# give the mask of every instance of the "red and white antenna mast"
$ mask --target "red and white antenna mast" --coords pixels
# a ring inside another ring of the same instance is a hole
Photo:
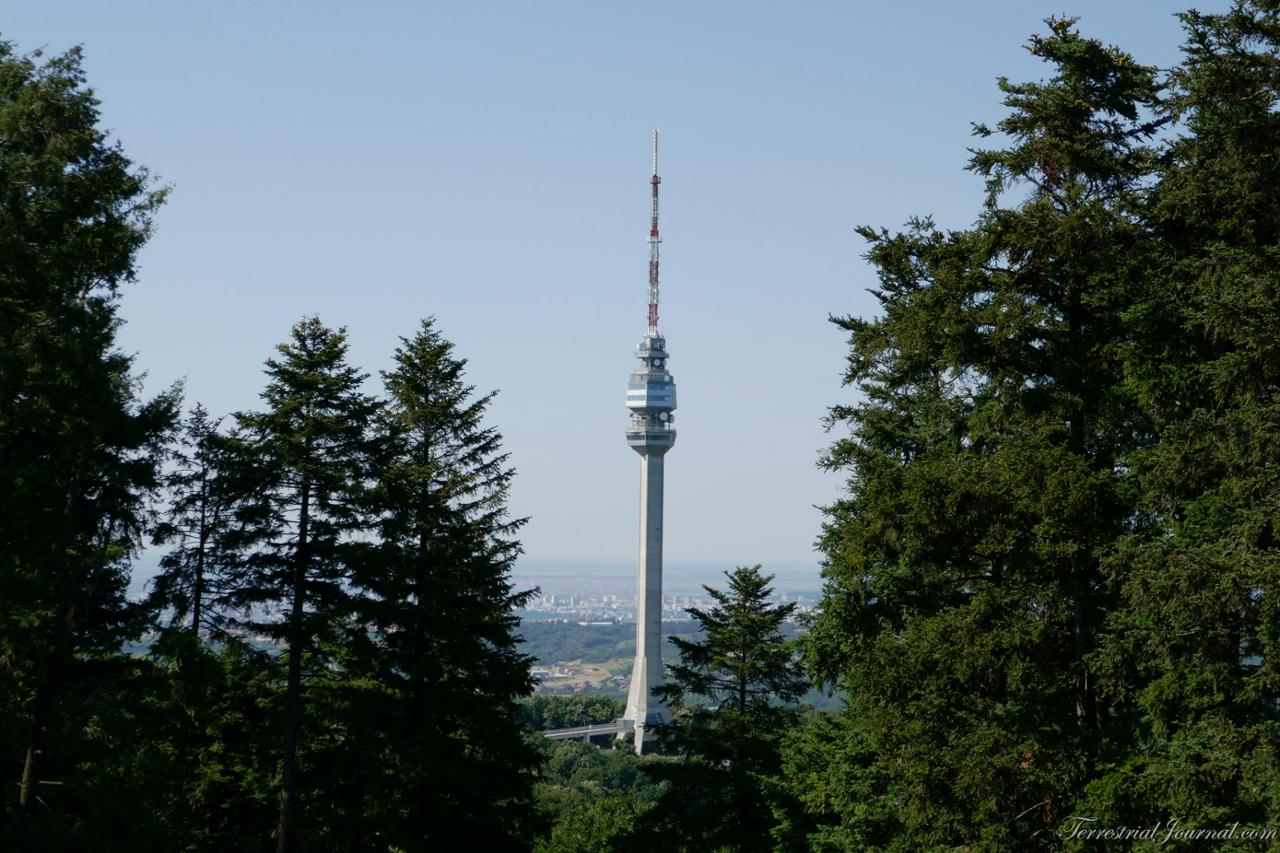
[[[649,279],[648,332],[656,336],[658,323],[659,285],[659,260],[661,240],[659,234],[659,187],[661,179],[658,174],[658,131],[656,128],[653,132],[653,171],[651,179],[652,207],[651,228],[648,240],[650,246]]]

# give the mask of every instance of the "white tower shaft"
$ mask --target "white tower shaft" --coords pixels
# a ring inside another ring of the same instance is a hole
[[[641,455],[639,560],[637,577],[636,650],[626,712],[623,718],[634,725],[636,752],[642,752],[646,741],[653,741],[652,732],[647,730],[648,725],[655,723],[670,723],[671,717],[669,709],[652,691],[664,682],[664,670],[662,660],[662,557],[664,454],[646,454]]]

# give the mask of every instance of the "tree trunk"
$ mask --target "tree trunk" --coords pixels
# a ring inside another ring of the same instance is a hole
[[[34,807],[36,798],[34,792],[39,782],[40,763],[46,749],[50,707],[49,682],[52,673],[48,673],[35,694],[32,722],[32,728],[20,783],[19,807],[25,817],[30,817]]]
[[[206,550],[208,541],[207,504],[208,500],[207,469],[202,469],[200,481],[201,485],[199,531],[197,558],[192,596],[192,631],[198,640],[200,636]]]
[[[308,562],[309,509],[310,485],[308,479],[304,476],[301,487],[297,550],[295,556],[289,636],[290,636],[286,701],[286,723],[278,831],[277,853],[288,853],[294,849],[294,819],[297,785],[296,774],[298,735],[300,713],[301,665],[304,641],[302,624],[304,616],[305,592]]]
[[[1073,559],[1071,589],[1073,658],[1076,669],[1076,708],[1078,724],[1088,733],[1084,758],[1091,774],[1095,750],[1094,737],[1098,727],[1096,688],[1089,674],[1085,658],[1094,648],[1093,627],[1089,615],[1092,592],[1090,585],[1095,572],[1093,556],[1082,549],[1081,555]],[[1069,387],[1077,402],[1071,417],[1069,440],[1071,451],[1089,462],[1091,468],[1096,467],[1089,454],[1087,423],[1091,413],[1085,399],[1090,392],[1086,366],[1087,360],[1084,343],[1085,321],[1078,287],[1070,284],[1067,296],[1067,313],[1070,345],[1073,353],[1069,368]],[[1079,530],[1079,538],[1087,543],[1092,538],[1089,530]]]

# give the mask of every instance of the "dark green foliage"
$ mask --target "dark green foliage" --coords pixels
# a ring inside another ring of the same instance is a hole
[[[19,832],[44,833],[44,822],[91,833],[101,813],[91,809],[93,777],[79,760],[87,725],[118,663],[114,651],[145,627],[145,613],[125,600],[128,566],[147,520],[147,501],[156,486],[161,447],[176,418],[176,391],[147,402],[139,399],[131,359],[114,348],[118,289],[134,279],[134,256],[150,233],[150,218],[165,196],[98,128],[98,103],[84,81],[78,50],[53,58],[17,55],[9,44],[0,42],[0,602],[0,766],[6,783],[0,791],[0,824],[20,821]]]
[[[539,853],[593,853],[631,849],[631,836],[636,831],[639,820],[654,805],[639,800],[629,792],[592,799],[574,798],[560,812],[547,839],[539,841],[533,849]]]
[[[395,717],[398,709],[393,688],[365,675],[361,657],[368,651],[355,642],[356,649],[346,646],[336,649],[334,670],[316,673],[307,685],[305,699],[312,721],[299,751],[300,778],[305,782],[301,795],[307,844],[321,850],[348,851],[416,849],[410,845],[396,844],[415,819],[413,811],[416,807],[406,783],[395,774],[402,769],[400,751],[411,747]]]
[[[662,785],[651,780],[641,769],[647,760],[638,758],[630,749],[604,749],[576,741],[550,741],[538,735],[543,754],[542,777],[535,790],[537,807],[545,824],[550,827],[550,835],[539,840],[534,849],[542,853],[586,853],[590,851],[634,849],[638,818],[654,806],[663,789]]]
[[[657,788],[642,771],[645,762],[628,749],[603,749],[575,740],[552,741],[541,736],[538,746],[544,757],[541,767],[541,784],[572,789],[583,793],[607,795],[636,790],[640,799],[651,800]]]
[[[1136,316],[1152,333],[1133,360],[1134,383],[1159,434],[1159,441],[1135,459],[1146,512],[1159,524],[1155,534],[1127,536],[1105,566],[1123,601],[1112,617],[1113,640],[1099,652],[1107,690],[1130,720],[1132,745],[1090,788],[1090,808],[1131,823],[1177,814],[1194,825],[1269,825],[1280,810],[1280,666],[1274,653],[1280,638],[1280,478],[1274,462],[1280,454],[1280,265],[1280,19],[1280,6],[1273,2],[1237,2],[1224,14],[1186,13],[1185,63],[1174,73],[1170,108],[1186,121],[1152,197],[1151,218],[1162,251],[1160,268]]]
[[[675,639],[680,662],[669,665],[667,682],[658,690],[671,705],[676,720],[662,732],[664,746],[678,753],[680,761],[658,761],[647,766],[647,771],[668,786],[655,809],[642,820],[637,840],[671,839],[675,850],[767,850],[775,822],[771,780],[781,772],[780,742],[797,715],[796,700],[808,690],[782,626],[795,610],[795,604],[771,605],[770,576],[762,575],[757,566],[727,572],[727,591],[704,587],[717,604],[708,611],[691,608],[689,612],[704,634],[700,640]]]
[[[225,645],[215,654],[204,648],[199,656],[181,644],[192,642],[188,634],[178,644],[182,654],[172,654],[173,679],[179,683],[182,716],[202,734],[186,808],[176,802],[175,810],[194,850],[212,850],[234,846],[244,850],[268,851],[274,847],[278,817],[279,745],[284,720],[282,691],[284,660],[233,644]],[[196,668],[196,688],[193,694],[187,670]]]
[[[519,702],[519,719],[522,724],[536,731],[613,722],[621,718],[625,710],[625,702],[609,696],[592,695],[559,696],[549,695],[536,695]]]
[[[877,768],[869,733],[854,720],[843,719],[829,712],[811,713],[784,736],[782,747],[782,769],[777,783],[791,796],[779,796],[774,811],[780,825],[773,831],[781,850],[839,851],[885,849],[901,831],[891,803],[881,796],[891,780],[887,771]]]
[[[182,850],[270,851],[277,817],[281,668],[278,659],[226,645],[219,654],[201,646],[188,630],[168,630],[155,639],[150,657],[101,656],[61,695],[59,719],[79,720],[81,728],[58,733],[76,745],[75,784],[43,786],[40,797],[50,819],[0,828],[0,850],[117,851],[124,853]],[[76,814],[77,820],[53,817]]]
[[[115,755],[103,755],[103,766],[114,769],[115,814],[121,823],[121,850],[219,850],[232,844],[241,851],[268,851],[275,846],[273,835],[278,817],[279,741],[282,724],[284,660],[231,643],[214,650],[200,643],[191,631],[173,628],[161,633],[152,646],[149,660],[135,659],[135,666],[147,675],[118,706],[122,722],[110,746]],[[139,831],[153,823],[159,825],[150,840]],[[140,813],[139,802],[149,806]]]
[[[373,812],[392,845],[408,851],[461,848],[506,849],[532,840],[532,787],[539,757],[524,740],[517,700],[532,693],[531,659],[519,652],[514,612],[532,593],[513,591],[509,573],[520,548],[513,535],[525,521],[508,517],[505,497],[513,474],[496,430],[482,423],[493,394],[476,397],[463,378],[465,365],[429,320],[395,352],[395,369],[384,375],[389,399],[386,415],[388,452],[376,475],[379,545],[354,580],[360,592],[360,617],[374,634],[352,671],[377,684],[380,691],[366,694],[376,707],[378,726],[366,733],[388,743],[381,773],[396,795]],[[377,748],[356,740],[362,753]]]
[[[1000,82],[1011,114],[998,127],[1009,147],[975,153],[971,168],[988,179],[989,197],[975,228],[944,234],[923,220],[897,236],[862,228],[880,277],[881,319],[838,319],[852,340],[846,382],[862,391],[862,403],[833,409],[830,423],[851,425],[825,458],[828,468],[850,472],[849,496],[830,507],[824,535],[826,594],[808,649],[815,674],[848,690],[847,732],[831,738],[850,752],[839,759],[862,770],[847,782],[879,800],[830,799],[817,805],[870,825],[844,831],[898,851],[969,843],[986,850],[1053,847],[1059,820],[1075,811],[1099,767],[1133,746],[1127,722],[1100,688],[1096,651],[1119,596],[1102,565],[1124,537],[1146,534],[1153,520],[1140,510],[1133,456],[1152,442],[1152,426],[1128,382],[1126,359],[1140,336],[1127,320],[1153,264],[1153,245],[1139,215],[1140,194],[1157,161],[1150,147],[1159,90],[1154,70],[1073,31],[1071,21],[1051,20],[1048,35],[1032,38],[1031,51],[1052,66],[1053,78],[1037,85]]]

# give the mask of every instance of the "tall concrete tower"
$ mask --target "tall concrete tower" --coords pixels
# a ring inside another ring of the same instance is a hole
[[[671,722],[670,708],[652,691],[663,683],[662,644],[662,566],[664,459],[676,440],[672,411],[677,407],[674,379],[668,371],[665,340],[658,332],[659,231],[658,220],[660,178],[657,173],[658,133],[655,129],[653,141],[652,207],[651,228],[648,240],[650,246],[648,328],[635,353],[641,364],[629,379],[626,401],[632,420],[626,431],[627,444],[640,455],[639,555],[637,578],[636,653],[627,706],[622,722],[634,730],[636,753],[642,753],[647,742],[655,740],[649,725]]]

